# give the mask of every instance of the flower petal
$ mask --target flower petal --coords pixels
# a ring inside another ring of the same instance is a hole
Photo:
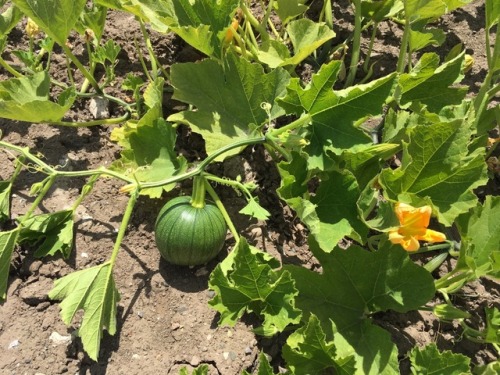
[[[424,235],[419,237],[418,239],[424,241],[431,242],[429,243],[438,242],[442,242],[446,240],[446,236],[442,233],[434,230],[427,229]]]

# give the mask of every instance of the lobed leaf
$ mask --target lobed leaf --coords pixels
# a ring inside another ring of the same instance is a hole
[[[169,116],[167,120],[186,124],[204,137],[207,154],[211,154],[215,151],[231,143],[248,138],[255,127],[259,127],[284,113],[275,102],[276,97],[284,94],[285,88],[289,80],[289,74],[284,70],[280,68],[266,74],[260,64],[251,63],[233,54],[229,54],[223,65],[213,60],[206,60],[196,63],[175,64],[171,70],[171,81],[174,88],[174,94],[173,98],[192,105],[197,109],[190,111],[184,111]],[[262,103],[271,103],[271,108],[269,114],[262,107]],[[235,150],[216,159],[220,161],[223,157],[240,152]]]
[[[233,251],[233,255],[217,266],[211,275],[208,286],[216,292],[216,296],[208,303],[215,309],[221,313],[219,324],[234,325],[245,312],[253,312],[264,317],[263,326],[257,330],[263,335],[272,335],[283,330],[290,324],[299,323],[301,314],[299,310],[294,307],[294,298],[298,293],[290,276],[287,272],[279,273],[273,269],[273,261],[266,260],[264,254],[254,248],[250,247],[244,238],[240,238],[236,247]]]
[[[455,104],[458,105],[464,100],[468,88],[451,86],[462,79],[462,65],[465,54],[465,51],[454,58],[444,63],[440,67],[439,62],[439,56],[434,53],[425,53],[409,73],[403,74],[399,77],[397,95],[399,98],[399,102],[402,107],[408,107],[412,104],[416,104],[420,103],[426,105],[429,111],[437,113],[444,107]]]
[[[395,201],[410,200],[416,205],[429,204],[429,200],[437,208],[439,220],[446,225],[450,226],[457,216],[475,206],[478,198],[471,191],[476,187],[486,182],[486,170],[483,156],[479,153],[468,155],[468,142],[472,131],[467,127],[462,126],[462,121],[457,120],[447,123],[440,123],[429,126],[420,125],[408,129],[409,137],[409,144],[403,143],[403,157],[401,167],[394,170],[386,169],[381,172],[379,180],[387,197]]]
[[[403,249],[388,243],[382,244],[377,252],[372,253],[357,246],[352,246],[345,250],[337,248],[329,255],[320,250],[318,245],[314,240],[310,240],[310,248],[321,263],[323,270],[322,275],[298,266],[284,265],[283,270],[290,273],[300,293],[296,298],[297,307],[305,312],[309,312],[317,316],[326,335],[327,340],[332,340],[332,335],[336,348],[345,352],[337,354],[342,357],[355,354],[358,374],[396,373],[398,367],[397,350],[390,337],[389,333],[371,323],[368,314],[391,309],[398,312],[406,312],[420,307],[433,297],[435,291],[433,278],[426,270],[414,264]],[[348,346],[354,347],[354,353],[349,353]]]
[[[410,355],[410,360],[412,364],[412,372],[424,375],[437,374],[458,375],[470,373],[470,358],[467,357],[461,354],[456,354],[450,351],[439,352],[437,348],[436,344],[432,343],[421,349],[417,348],[413,349]]]
[[[58,212],[36,215],[26,220],[22,220],[22,225],[19,238],[19,242],[27,241],[40,244],[35,252],[35,257],[43,257],[49,255],[55,255],[58,251],[62,254],[64,258],[68,258],[73,247],[74,227],[73,210],[63,210]]]
[[[335,374],[352,374],[356,372],[356,366],[353,354],[342,359],[337,355],[335,345],[332,341],[328,341],[319,321],[315,315],[311,314],[307,323],[289,336],[283,348],[283,355],[288,367],[293,374],[318,374],[323,373],[329,370],[333,370]]]
[[[162,118],[163,79],[160,78],[149,84],[144,93],[144,100],[148,110],[138,122],[128,121],[124,127],[114,129],[111,138],[123,147],[120,158],[113,163],[113,168],[127,175],[132,176],[140,182],[151,182],[158,181],[185,171],[187,166],[185,160],[182,156],[178,156],[175,150],[175,145],[177,134],[173,126]],[[141,195],[147,195],[152,198],[159,198],[163,192],[171,190],[175,185],[166,185],[162,187],[142,189]]]
[[[336,80],[341,68],[341,61],[334,61],[328,64],[323,65],[317,74],[313,75],[312,82],[305,87],[301,87],[299,79],[293,78],[287,88],[287,95],[277,101],[289,114],[301,115],[304,111],[312,116],[312,124],[309,128],[309,134],[308,138],[310,145],[304,149],[309,155],[308,161],[311,169],[317,168],[323,170],[330,164],[325,151],[339,153],[346,149],[370,142],[370,137],[357,126],[358,122],[369,117],[381,114],[385,103],[391,93],[394,82],[395,75],[392,74],[369,83],[353,86],[343,90],[333,91],[332,87]]]
[[[60,121],[71,106],[76,96],[72,88],[60,94],[58,103],[49,100],[50,80],[48,73],[44,72],[35,73],[33,76],[18,78],[13,78],[0,82],[0,117],[15,120],[31,122],[53,122]]]
[[[71,273],[55,281],[54,287],[48,294],[49,298],[55,300],[63,300],[60,304],[62,320],[69,326],[78,310],[83,310],[84,314],[78,333],[82,340],[83,346],[89,357],[97,362],[103,330],[106,329],[113,336],[116,331],[116,307],[120,298],[112,273],[112,265],[110,261],[94,267]]]
[[[457,268],[463,268],[472,269],[477,277],[489,275],[500,279],[500,197],[487,196],[483,205],[478,205],[469,212],[459,217],[457,221],[457,225],[461,235],[462,241]]]

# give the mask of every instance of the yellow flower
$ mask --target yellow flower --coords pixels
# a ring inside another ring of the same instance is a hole
[[[427,229],[432,211],[430,206],[425,206],[417,208],[407,204],[397,202],[395,208],[395,212],[400,222],[400,226],[394,229],[389,231],[389,240],[394,244],[400,244],[406,251],[416,251],[420,248],[419,240],[430,242],[442,242],[446,240],[445,234],[433,230]]]

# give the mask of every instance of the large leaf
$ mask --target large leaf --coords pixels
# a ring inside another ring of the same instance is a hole
[[[35,21],[43,31],[44,31],[55,41],[60,45],[64,45],[69,34],[75,25],[86,3],[86,0],[13,0],[13,3],[17,5],[24,13]]]
[[[37,257],[41,257],[49,255],[54,255],[58,252],[61,252],[64,258],[68,258],[71,252],[73,245],[73,231],[74,227],[73,210],[65,210],[52,213],[39,214],[22,221],[22,227],[19,239],[19,243],[25,241],[39,243],[34,255]]]
[[[410,355],[410,360],[412,364],[412,369],[414,374],[425,375],[437,374],[458,375],[470,373],[470,358],[467,357],[461,354],[456,354],[450,351],[439,352],[436,345],[433,343],[421,348],[414,348]]]
[[[69,326],[78,310],[84,310],[83,318],[78,333],[82,340],[84,349],[94,361],[98,358],[103,328],[107,330],[113,336],[116,331],[116,308],[120,298],[112,273],[113,266],[109,261],[100,265],[87,269],[75,272],[55,281],[54,287],[49,293],[49,298],[63,301],[60,303],[62,320]]]
[[[485,4],[486,10],[486,25],[487,29],[489,29],[500,22],[500,3],[496,0],[486,0]]]
[[[399,79],[398,85],[399,101],[403,107],[407,107],[413,103],[418,103],[425,104],[430,111],[438,113],[443,107],[454,104],[460,104],[464,98],[468,88],[452,87],[452,85],[458,82],[462,77],[462,62],[464,58],[464,53],[463,53],[439,66],[439,56],[434,53],[426,53],[422,57],[408,74],[402,74]]]
[[[0,82],[0,117],[15,120],[31,122],[51,122],[60,121],[71,106],[75,98],[75,94],[72,90],[63,92],[59,97],[58,103],[49,100],[50,78],[47,72],[39,72],[30,77],[14,78]]]
[[[291,274],[300,293],[296,298],[297,308],[316,315],[321,322],[327,341],[333,339],[338,351],[347,350],[342,341],[347,341],[355,350],[358,374],[386,374],[398,373],[397,349],[391,341],[389,333],[371,323],[367,315],[390,309],[403,313],[420,307],[432,298],[435,291],[433,278],[427,271],[413,263],[404,250],[388,243],[382,244],[377,252],[372,253],[357,246],[352,246],[345,250],[337,248],[329,255],[322,252],[314,241],[310,241],[310,247],[323,266],[323,270],[321,274],[296,266],[287,265],[282,268]],[[341,358],[349,354],[338,352]]]
[[[336,374],[353,374],[355,371],[355,361],[352,355],[345,358],[339,358],[333,341],[326,340],[326,336],[317,317],[311,314],[309,320],[305,326],[292,333],[287,340],[286,344],[283,348],[283,357],[293,374],[317,374],[324,373],[327,369],[334,370]]]
[[[475,273],[476,277],[480,277],[486,275],[490,275],[500,279],[500,197],[487,196],[483,205],[478,205],[470,212],[459,217],[457,221],[462,240],[462,245],[460,251],[460,255],[457,267],[461,268],[472,269]]]
[[[264,43],[258,54],[260,61],[265,63],[272,68],[280,66],[297,65],[305,59],[324,43],[336,36],[335,33],[327,26],[304,18],[302,19],[290,22],[287,29],[293,48],[294,54],[290,58],[286,45],[279,46],[279,42],[275,41],[271,41]]]
[[[15,247],[19,233],[19,229],[15,229],[10,231],[4,232],[0,232],[0,302],[6,298],[6,292],[9,274],[10,263],[13,251]]]
[[[249,246],[244,238],[240,238],[232,256],[226,259],[222,264],[218,265],[212,273],[209,282],[210,288],[216,291],[216,296],[208,303],[215,309],[221,313],[219,324],[233,325],[246,311],[255,313],[264,317],[263,326],[256,330],[262,334],[271,335],[282,331],[290,324],[295,324],[300,321],[301,313],[294,306],[294,298],[298,293],[290,276],[287,272],[279,273],[273,269],[273,263],[266,260],[263,253]]]
[[[468,155],[468,142],[471,132],[460,120],[450,122],[440,123],[429,126],[415,126],[408,130],[410,142],[404,145],[402,166],[394,170],[386,169],[380,174],[379,180],[385,191],[387,197],[393,200],[410,200],[415,206],[424,204],[418,201],[428,199],[438,210],[439,220],[444,224],[449,226],[459,214],[466,212],[476,205],[477,199],[472,190],[476,187],[486,182],[486,172],[484,160],[484,156],[480,154]]]
[[[211,0],[160,0],[97,0],[100,4],[132,13],[146,22],[150,22],[153,28],[161,32],[173,31],[196,49],[210,56],[221,57],[224,37],[227,30],[231,23],[232,16],[239,4],[239,0],[228,0],[215,2]]]
[[[248,138],[254,127],[263,125],[269,118],[268,113],[262,107],[263,102],[271,105],[270,114],[271,120],[284,113],[275,102],[277,97],[283,94],[289,79],[289,74],[284,70],[280,68],[266,74],[260,64],[253,64],[230,53],[223,66],[213,60],[205,60],[199,63],[193,63],[175,64],[171,70],[171,81],[174,88],[174,98],[193,105],[197,109],[192,111],[185,111],[168,116],[168,120],[183,123],[191,126],[193,130],[201,134],[205,140],[207,153],[210,154],[228,144]]]
[[[327,149],[337,153],[360,144],[368,144],[371,139],[355,124],[365,118],[378,115],[382,113],[384,103],[390,95],[394,81],[396,75],[392,74],[366,84],[353,86],[343,90],[333,91],[332,87],[336,80],[341,67],[341,62],[334,61],[322,66],[319,72],[312,77],[312,82],[303,88],[299,79],[292,79],[287,89],[287,95],[279,100],[279,104],[290,114],[300,115],[305,112],[312,116],[313,121],[309,134],[310,145],[306,150],[310,156],[309,161],[310,167],[324,169],[328,162],[325,155]]]

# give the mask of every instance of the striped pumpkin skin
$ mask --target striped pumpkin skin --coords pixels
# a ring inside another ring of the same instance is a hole
[[[204,264],[216,257],[224,245],[227,228],[223,215],[215,205],[208,203],[202,208],[191,207],[189,195],[171,199],[161,210],[155,223],[155,238],[157,246],[163,258],[170,263],[177,265],[192,266]]]

